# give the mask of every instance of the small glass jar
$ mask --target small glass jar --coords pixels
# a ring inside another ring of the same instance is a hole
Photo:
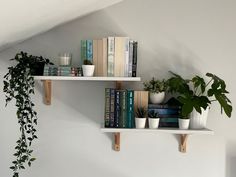
[[[62,66],[71,66],[72,62],[72,54],[70,53],[63,53],[59,54],[59,65]]]

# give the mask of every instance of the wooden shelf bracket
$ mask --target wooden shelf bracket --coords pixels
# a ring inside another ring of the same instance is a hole
[[[114,150],[116,151],[120,151],[120,134],[121,133],[117,132],[115,133],[114,134]]]
[[[180,137],[180,152],[185,153],[186,153],[187,142],[188,134],[181,134]]]
[[[51,80],[43,80],[44,94],[44,101],[46,105],[51,105],[51,94],[52,84]]]

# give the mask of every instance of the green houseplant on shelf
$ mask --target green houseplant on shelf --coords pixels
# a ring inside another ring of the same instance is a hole
[[[210,79],[206,82],[202,77],[196,75],[191,79],[184,79],[179,75],[172,72],[171,71],[172,77],[167,80],[168,90],[171,93],[177,93],[178,95],[177,99],[182,103],[181,115],[183,119],[191,118],[190,124],[190,128],[195,129],[201,129],[206,127],[206,121],[208,110],[213,102],[218,102],[221,108],[221,113],[225,113],[229,117],[231,117],[232,109],[232,105],[230,100],[227,96],[228,92],[226,89],[226,85],[224,80],[215,75],[211,73],[206,73],[206,77]],[[199,122],[199,124],[196,123]]]
[[[150,102],[154,104],[159,104],[163,102],[165,97],[165,92],[167,87],[166,86],[166,81],[164,79],[162,80],[155,79],[154,76],[152,79],[143,83],[144,87],[145,92],[146,91],[149,91],[149,94]]]
[[[147,109],[143,107],[139,107],[135,112],[135,127],[138,129],[144,129],[146,124],[147,114]]]
[[[158,117],[158,113],[153,110],[151,111],[149,111],[148,114],[148,124],[150,129],[157,129],[159,126],[159,122],[160,118]]]
[[[92,77],[94,75],[95,65],[93,65],[92,61],[85,59],[87,60],[84,60],[82,67],[83,72],[83,76],[86,77]]]
[[[14,155],[16,159],[12,163],[14,164],[9,168],[13,170],[13,177],[18,177],[20,169],[25,169],[25,164],[27,163],[29,167],[35,159],[32,155],[33,149],[32,151],[31,145],[34,139],[37,139],[36,133],[37,117],[37,113],[34,109],[34,104],[31,97],[34,93],[34,79],[32,75],[38,75],[42,74],[43,70],[43,66],[46,64],[52,64],[48,59],[41,57],[29,55],[24,52],[19,52],[11,61],[15,61],[14,66],[8,67],[8,71],[4,77],[4,86],[3,91],[5,92],[6,100],[6,106],[11,101],[15,100],[15,105],[17,109],[16,115],[20,126],[20,137],[17,141],[16,149],[16,153]]]

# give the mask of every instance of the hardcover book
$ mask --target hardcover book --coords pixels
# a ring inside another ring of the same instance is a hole
[[[134,108],[135,112],[136,112],[138,108],[142,107],[146,109],[148,109],[148,91],[134,91]]]
[[[93,40],[86,40],[86,50],[87,48],[86,52],[86,56],[87,58],[86,59],[91,61],[92,63],[93,61]]]
[[[133,43],[133,58],[132,73],[132,77],[136,77],[137,73],[136,75],[137,67],[137,52],[138,42],[136,41],[134,42]]]
[[[82,63],[80,64],[83,64],[83,62],[86,58],[87,60],[86,52],[87,54],[86,40],[81,40],[81,61]]]
[[[108,43],[107,47],[108,49],[107,53],[108,57],[107,70],[107,76],[111,77],[114,76],[114,64],[115,48],[115,38],[113,37],[108,37]]]
[[[111,88],[110,91],[110,122],[109,120],[110,124],[110,127],[114,127],[115,121],[115,89]]]
[[[127,90],[127,123],[126,127],[129,128],[133,128],[134,126],[134,91],[132,90]]]
[[[110,127],[110,94],[111,96],[110,88],[106,88],[105,91],[105,113],[104,117],[105,127]]]

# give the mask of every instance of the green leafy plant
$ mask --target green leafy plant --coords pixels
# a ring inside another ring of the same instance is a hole
[[[93,65],[93,63],[89,60],[85,59],[87,60],[84,60],[83,64],[86,65]]]
[[[208,73],[205,75],[209,78],[209,82],[205,82],[204,78],[203,78],[199,76],[195,76],[191,79],[184,79],[179,75],[172,72],[169,72],[174,76],[167,80],[168,90],[169,92],[173,93],[177,93],[180,95],[176,98],[182,103],[182,111],[181,109],[182,118],[188,118],[189,114],[195,109],[200,115],[202,111],[201,107],[205,110],[213,103],[211,102],[217,101],[220,105],[221,109],[221,113],[223,113],[223,110],[228,117],[231,117],[232,109],[231,100],[230,102],[229,98],[225,95],[229,93],[226,89],[226,85],[224,81],[220,78],[214,74]]]
[[[143,83],[144,87],[144,90],[147,91],[154,93],[158,93],[161,92],[166,91],[166,82],[163,78],[163,80],[158,80],[153,77],[150,81],[147,81]]]
[[[147,109],[143,107],[139,107],[136,111],[135,113],[137,118],[145,118],[147,114]]]
[[[148,117],[151,118],[158,118],[158,113],[153,110],[148,112]]]
[[[37,113],[34,109],[34,104],[31,97],[34,93],[34,79],[32,76],[35,72],[37,68],[35,68],[37,61],[46,64],[53,64],[49,60],[42,57],[33,56],[23,52],[19,52],[12,60],[17,63],[13,66],[8,67],[8,72],[4,77],[4,86],[3,91],[5,92],[6,100],[6,107],[11,100],[15,100],[15,105],[17,109],[16,115],[20,126],[20,137],[17,141],[16,149],[16,153],[14,153],[16,160],[12,161],[13,165],[9,168],[13,170],[13,177],[18,177],[20,169],[25,169],[25,163],[27,163],[29,167],[35,159],[32,155],[33,151],[31,148],[31,145],[34,139],[37,139],[35,126],[37,125]]]

